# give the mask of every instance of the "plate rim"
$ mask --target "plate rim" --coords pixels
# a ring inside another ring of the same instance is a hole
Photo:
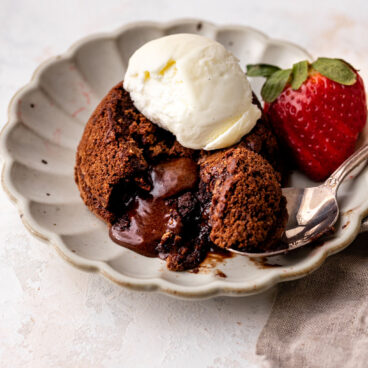
[[[310,54],[303,48],[291,42],[272,38],[252,27],[243,25],[231,24],[224,24],[218,25],[203,19],[189,18],[184,18],[166,22],[142,21],[128,23],[110,32],[101,32],[89,35],[74,42],[64,53],[50,58],[40,64],[33,73],[30,81],[16,92],[11,99],[8,108],[8,120],[0,132],[0,150],[2,158],[1,184],[8,196],[15,205],[26,228],[31,234],[42,241],[52,245],[63,259],[77,268],[87,271],[98,272],[118,285],[140,291],[155,291],[184,299],[200,299],[218,296],[246,296],[262,292],[281,282],[292,280],[303,277],[319,268],[329,256],[346,248],[358,235],[362,219],[368,215],[368,197],[366,203],[366,207],[350,221],[352,229],[348,237],[332,248],[327,249],[317,257],[318,253],[314,254],[316,260],[309,265],[298,270],[285,272],[274,272],[273,276],[267,275],[248,287],[242,286],[230,286],[219,280],[214,281],[209,284],[194,287],[182,286],[163,279],[155,278],[144,280],[121,274],[104,262],[89,260],[77,255],[65,246],[58,235],[40,227],[33,220],[28,210],[29,200],[16,190],[8,175],[15,161],[6,147],[6,138],[18,121],[16,114],[16,106],[22,95],[39,85],[43,70],[59,60],[72,60],[79,48],[88,42],[100,39],[115,39],[125,31],[144,26],[152,26],[164,29],[183,24],[205,24],[212,27],[217,31],[224,29],[233,29],[246,30],[255,34],[266,42],[279,45],[289,45],[302,51],[311,58]]]

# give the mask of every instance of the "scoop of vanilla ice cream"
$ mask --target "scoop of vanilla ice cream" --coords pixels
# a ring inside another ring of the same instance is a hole
[[[124,87],[129,93],[136,108],[151,121],[174,134],[179,142],[187,148],[211,150],[228,147],[236,143],[246,134],[250,132],[262,114],[259,108],[252,103],[252,91],[249,83],[236,58],[219,43],[210,39],[200,36],[191,34],[176,34],[157,39],[146,43],[131,56],[124,80]]]

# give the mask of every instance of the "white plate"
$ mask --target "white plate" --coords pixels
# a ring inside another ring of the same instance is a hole
[[[157,291],[182,297],[200,298],[218,295],[247,295],[262,291],[279,282],[297,278],[307,275],[321,265],[328,255],[341,251],[356,237],[363,217],[368,213],[368,170],[364,171],[355,181],[347,180],[340,192],[341,218],[335,236],[319,247],[304,249],[269,262],[278,263],[281,267],[264,267],[251,261],[245,257],[237,256],[217,263],[213,258],[207,260],[199,273],[184,272],[176,273],[167,270],[163,261],[144,257],[117,245],[109,239],[107,226],[88,211],[80,198],[73,176],[75,153],[85,123],[101,98],[122,78],[130,55],[141,45],[149,40],[171,33],[184,32],[199,33],[218,40],[240,59],[241,64],[263,62],[276,64],[282,67],[290,66],[294,62],[310,57],[307,52],[295,45],[286,42],[274,40],[251,28],[240,26],[218,26],[199,20],[187,20],[163,24],[159,23],[137,23],[126,26],[112,33],[92,36],[80,41],[67,52],[41,65],[34,74],[32,81],[16,94],[9,107],[9,121],[0,137],[4,160],[3,186],[18,207],[25,225],[34,235],[55,246],[61,256],[72,264],[82,269],[101,272],[106,277],[123,286],[138,290]],[[310,184],[303,176],[294,173],[292,181],[303,186]],[[258,93],[262,80],[251,80],[254,89]],[[226,274],[226,278],[220,277],[219,270]]]

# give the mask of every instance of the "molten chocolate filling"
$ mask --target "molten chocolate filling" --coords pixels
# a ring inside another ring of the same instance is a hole
[[[152,188],[148,195],[141,194],[137,195],[127,209],[126,214],[121,217],[110,229],[110,236],[112,240],[119,244],[145,256],[154,257],[158,255],[156,248],[163,235],[168,232],[175,234],[179,234],[183,226],[180,215],[177,213],[175,203],[169,199],[185,191],[189,191],[195,187],[198,179],[198,170],[197,165],[192,159],[186,158],[179,158],[156,166],[151,169],[150,174],[152,184]]]

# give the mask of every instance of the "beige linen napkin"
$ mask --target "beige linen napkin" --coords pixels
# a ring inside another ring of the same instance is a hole
[[[357,240],[342,252],[327,259],[320,269],[305,278],[280,285],[278,294],[269,319],[259,337],[256,350],[258,355],[262,355],[272,368],[344,368],[368,368],[368,233],[359,236]]]

